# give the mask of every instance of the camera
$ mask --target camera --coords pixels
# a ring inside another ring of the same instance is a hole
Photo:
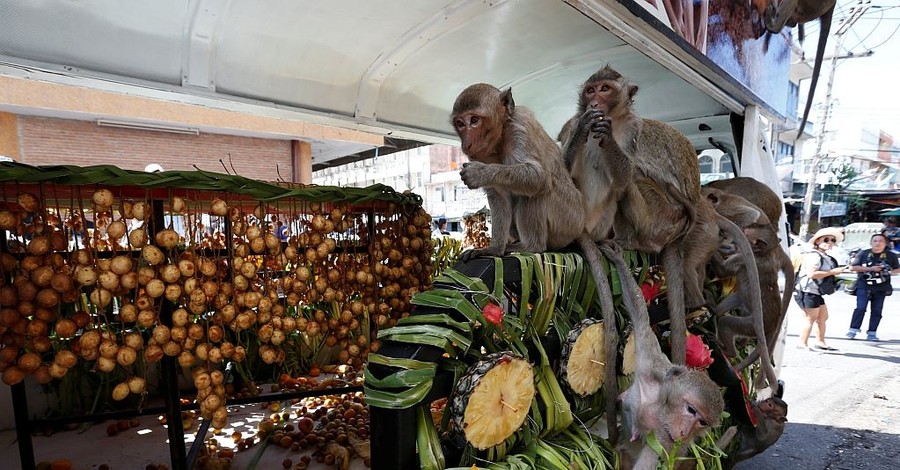
[[[890,279],[891,267],[887,262],[882,262],[872,266],[881,266],[881,272],[873,272],[867,273],[866,280],[866,285],[879,285],[886,282]]]

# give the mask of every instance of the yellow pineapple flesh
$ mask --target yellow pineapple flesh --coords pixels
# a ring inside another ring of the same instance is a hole
[[[634,373],[636,368],[636,355],[634,334],[633,331],[628,336],[622,354],[622,371],[624,375],[630,375]]]
[[[604,381],[604,366],[606,359],[604,344],[605,335],[602,321],[594,319],[588,319],[581,322],[572,329],[563,348],[560,374],[563,382],[576,394],[585,396],[598,392]]]
[[[489,355],[471,367],[465,376],[457,383],[450,407],[456,425],[463,433],[467,441],[475,447],[483,450],[502,443],[516,432],[524,423],[535,395],[534,374],[531,364],[523,358],[504,352]]]

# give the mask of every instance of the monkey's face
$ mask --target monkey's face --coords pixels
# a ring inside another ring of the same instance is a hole
[[[783,422],[787,421],[786,417],[787,411],[787,403],[782,400],[770,397],[758,403],[760,411],[768,418],[773,419],[779,422]]]
[[[630,108],[633,98],[639,88],[632,84],[616,73],[612,76],[605,74],[597,74],[586,82],[582,88],[582,93],[579,100],[579,105],[582,112],[588,109],[593,109],[601,111],[606,115],[613,115],[619,108],[626,109]]]
[[[619,90],[614,81],[610,80],[599,80],[597,81],[589,82],[584,85],[581,98],[581,108],[585,110],[588,109],[594,109],[609,113],[611,109],[615,108],[619,100]]]
[[[780,243],[779,237],[770,224],[755,224],[743,229],[754,255],[758,256],[767,254]]]
[[[705,373],[694,370],[684,370],[679,374],[667,375],[669,381],[661,385],[666,408],[665,413],[669,418],[666,431],[673,440],[688,441],[699,435],[710,427],[718,424],[724,407],[724,403],[718,387]]]
[[[502,137],[502,124],[497,123],[491,116],[479,110],[474,110],[461,113],[454,116],[453,123],[455,129],[460,138],[462,151],[472,160],[485,162],[489,160],[491,155],[497,151]]]
[[[505,123],[512,115],[515,106],[510,89],[502,91],[488,84],[476,84],[470,86],[461,92],[454,104],[451,116],[451,122],[460,139],[463,152],[472,160],[484,162],[499,163],[499,159],[496,154],[500,153]]]

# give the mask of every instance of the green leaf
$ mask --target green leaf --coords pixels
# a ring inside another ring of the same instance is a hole
[[[366,369],[364,371],[365,384],[367,388],[389,388],[387,389],[398,388],[413,387],[427,381],[431,381],[435,375],[436,365],[433,363],[431,368],[415,369],[406,369],[395,372],[383,378],[378,378],[374,376]]]
[[[472,291],[485,293],[489,292],[487,285],[479,278],[467,276],[452,268],[448,268],[444,273],[444,276],[449,277],[454,282],[463,286]]]
[[[516,254],[515,257],[519,259],[520,263],[521,277],[521,290],[518,301],[519,313],[520,320],[524,321],[532,315],[532,307],[529,305],[531,301],[531,292],[534,275],[534,261],[532,257]]]
[[[431,346],[443,349],[446,352],[454,356],[464,352],[464,350],[461,351],[456,348],[450,339],[428,335],[406,334],[395,334],[382,337],[380,333],[378,337],[386,340]]]
[[[397,323],[398,326],[418,324],[445,325],[456,329],[470,336],[472,332],[472,326],[470,323],[466,323],[454,320],[450,315],[444,314],[422,314],[420,315],[411,315],[411,316],[399,319]]]
[[[383,338],[387,339],[392,337],[401,336],[420,335],[424,338],[431,336],[437,338],[450,340],[458,344],[464,349],[468,349],[471,344],[471,340],[450,329],[433,325],[405,325],[403,326],[397,326],[379,331],[378,336],[379,339]]]
[[[377,353],[370,353],[367,358],[367,362],[387,366],[408,369],[419,369],[432,368],[436,367],[435,363],[404,358],[387,357]]]
[[[394,391],[386,392],[375,389],[367,388],[364,394],[364,401],[369,405],[375,407],[389,409],[406,409],[422,402],[431,390],[432,381],[426,381],[415,386],[407,390],[400,392]]]
[[[415,305],[428,306],[444,308],[453,308],[462,314],[472,322],[485,323],[481,309],[466,298],[462,292],[448,289],[435,289],[428,291],[416,294],[410,302]]]

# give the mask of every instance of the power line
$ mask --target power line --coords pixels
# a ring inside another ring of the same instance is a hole
[[[849,14],[838,26],[833,35],[835,39],[835,46],[826,91],[824,108],[826,111],[823,115],[820,122],[820,129],[816,137],[816,147],[812,167],[809,172],[806,191],[804,199],[800,230],[800,236],[804,238],[807,234],[812,207],[812,200],[818,172],[818,165],[823,159],[822,149],[827,128],[827,121],[833,97],[833,85],[837,61],[845,34],[856,21],[867,11],[871,4],[870,0],[858,0],[855,6],[851,8]]]

